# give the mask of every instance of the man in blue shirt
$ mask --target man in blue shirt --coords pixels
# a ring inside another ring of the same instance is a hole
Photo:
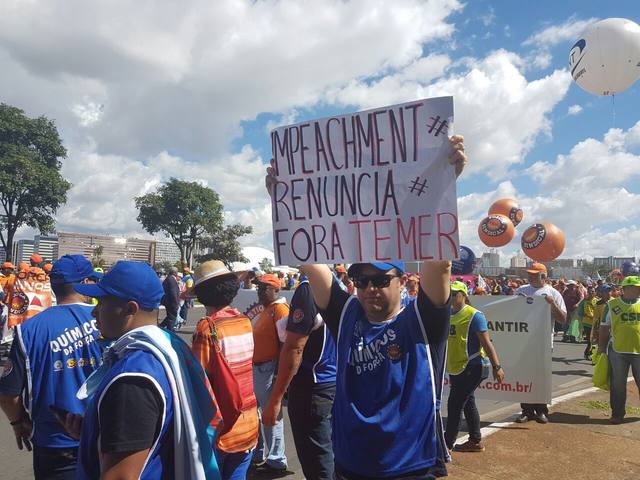
[[[315,306],[308,280],[302,279],[291,301],[290,314],[287,323],[287,335],[280,354],[277,379],[268,404],[262,414],[262,423],[269,426],[274,425],[279,415],[284,395],[288,387],[288,411],[296,449],[305,477],[310,480],[333,480],[334,462],[331,439],[331,413],[335,391],[336,360],[335,343],[332,336]]]
[[[55,262],[50,276],[52,288],[56,296],[58,305],[45,310],[17,327],[9,358],[0,379],[0,405],[7,416],[14,430],[18,448],[34,449],[34,474],[36,479],[61,479],[74,478],[78,447],[78,441],[69,436],[55,418],[52,408],[80,414],[84,413],[87,403],[76,398],[76,391],[101,361],[101,350],[96,341],[98,334],[95,319],[91,316],[92,306],[87,304],[88,298],[76,292],[73,286],[85,281],[93,272],[91,263],[82,255],[65,255]]]
[[[59,419],[73,436],[80,439],[76,479],[121,478],[159,479],[164,478],[220,478],[212,447],[216,426],[220,422],[214,398],[204,372],[186,344],[178,337],[157,327],[160,302],[164,292],[160,281],[150,266],[140,262],[120,261],[96,284],[76,285],[77,292],[100,299],[94,311],[98,327],[103,336],[113,342],[104,355],[104,363],[80,389],[78,396],[90,398],[85,415],[60,415]]]

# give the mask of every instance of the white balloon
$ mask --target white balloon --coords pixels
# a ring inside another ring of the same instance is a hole
[[[622,92],[631,86],[640,76],[640,26],[631,20],[620,18],[610,18],[590,24],[582,33],[578,40],[571,49],[569,57],[570,72],[575,82],[586,91],[596,95],[614,95]]]

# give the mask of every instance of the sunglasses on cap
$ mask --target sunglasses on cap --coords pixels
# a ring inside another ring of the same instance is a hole
[[[379,275],[365,276],[358,276],[353,279],[354,284],[356,288],[361,289],[367,288],[370,282],[375,288],[384,288],[389,287],[390,283],[393,278],[399,278],[401,275],[397,275],[377,274]]]

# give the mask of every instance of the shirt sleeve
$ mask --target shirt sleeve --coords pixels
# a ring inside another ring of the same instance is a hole
[[[483,312],[477,311],[474,315],[471,322],[469,329],[469,333],[480,333],[488,331],[488,324],[485,316]]]
[[[100,449],[102,453],[120,453],[144,450],[152,447],[161,430],[164,408],[163,399],[155,384],[149,379],[139,376],[124,376],[115,381],[108,389],[101,400],[98,414],[100,422]]]
[[[0,394],[10,396],[18,396],[22,394],[26,386],[26,365],[25,354],[22,349],[16,332],[6,363],[0,373]]]
[[[417,299],[416,300],[418,309],[429,343],[432,344],[447,342],[449,333],[450,309],[450,304],[449,300],[443,307],[435,307],[420,287]]]
[[[554,302],[558,308],[559,309],[564,313],[565,313],[566,315],[567,311],[566,305],[564,299],[561,294],[554,289],[552,289],[552,295],[554,299]]]
[[[310,287],[308,283],[302,283],[296,290],[292,298],[291,303],[290,312],[286,328],[287,331],[306,336],[310,335],[313,330],[318,312],[315,305]]]
[[[274,310],[274,322],[280,343],[284,343],[286,339],[286,327],[290,310],[288,305],[283,303],[284,304],[277,304]]]
[[[339,328],[340,318],[345,305],[350,296],[347,292],[343,290],[338,280],[334,279],[331,288],[330,300],[327,309],[319,311],[322,317],[329,330],[334,338],[337,339],[338,332]]]

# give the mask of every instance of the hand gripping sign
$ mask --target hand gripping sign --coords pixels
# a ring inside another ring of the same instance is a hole
[[[272,152],[277,179],[272,194],[272,211],[275,256],[277,265],[309,263],[345,263],[396,260],[449,260],[458,258],[458,232],[455,173],[447,158],[451,151],[449,139],[453,122],[453,97],[440,97],[311,121],[275,129],[271,132]]]

